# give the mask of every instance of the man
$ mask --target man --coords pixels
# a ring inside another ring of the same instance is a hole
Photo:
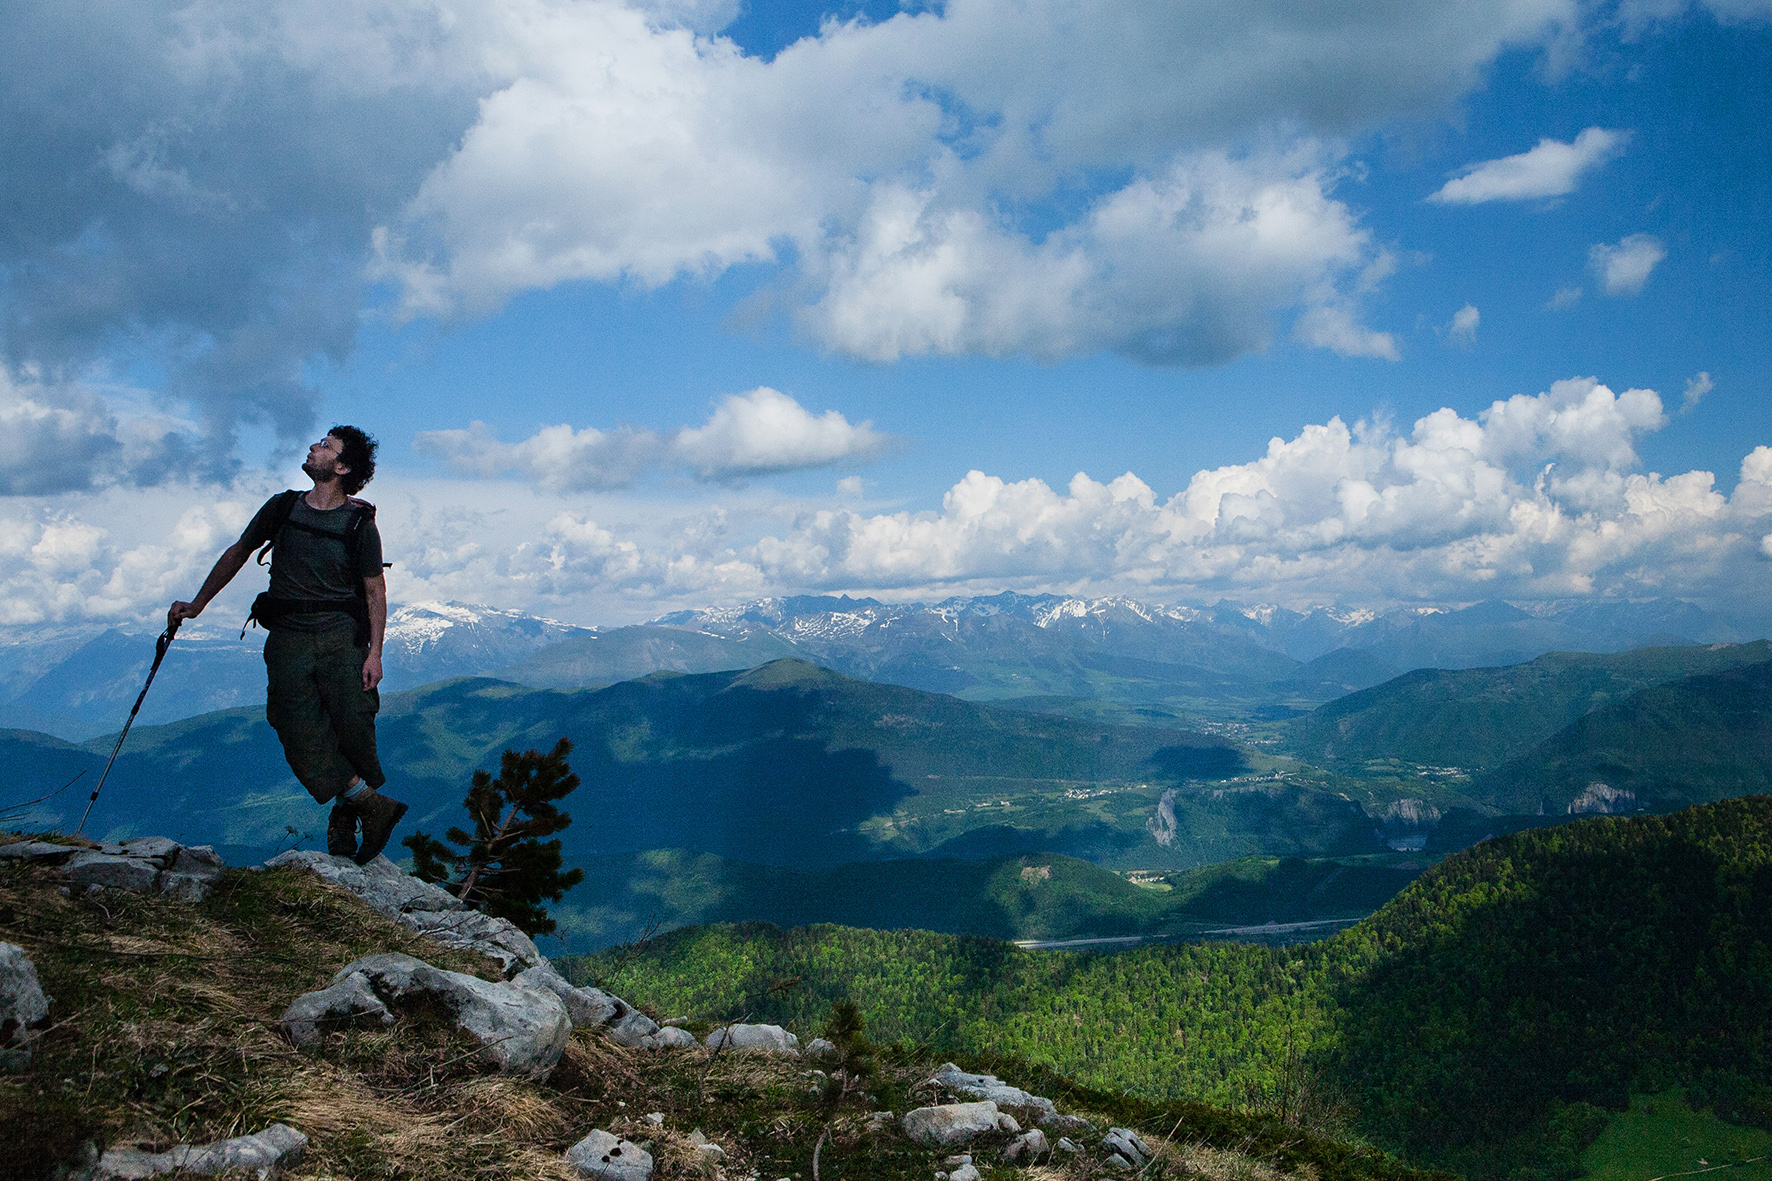
[[[261,545],[273,551],[269,591],[255,602],[252,615],[270,631],[263,651],[268,673],[267,718],[278,734],[291,769],[318,803],[334,802],[327,830],[328,852],[366,864],[382,851],[408,806],[375,790],[386,782],[376,752],[375,728],[386,616],[386,593],[380,536],[374,522],[374,506],[353,497],[374,475],[376,441],[355,427],[339,425],[311,447],[302,471],[314,482],[311,491],[279,493],[260,509],[239,540],[222,553],[193,602],[173,602],[168,615],[169,628],[200,614]]]

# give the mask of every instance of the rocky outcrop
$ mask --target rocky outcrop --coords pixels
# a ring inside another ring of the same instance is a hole
[[[38,841],[17,842],[0,847],[0,859],[21,859],[58,865],[68,874],[71,888],[79,893],[108,889],[139,893],[159,893],[177,901],[201,902],[222,876],[225,865],[211,846],[184,846],[168,838],[150,836],[114,843],[100,843],[91,848],[67,846]]]
[[[514,982],[551,991],[563,1002],[574,1027],[598,1028],[626,1016],[632,1010],[622,1001],[594,988],[580,988],[572,985],[549,964],[545,963],[526,969],[514,978]]]
[[[781,1054],[799,1054],[799,1042],[797,1036],[779,1026],[764,1024],[734,1024],[717,1028],[706,1037],[705,1044],[711,1048],[726,1047],[733,1050],[753,1050]]]
[[[387,953],[359,959],[338,971],[328,989],[298,997],[282,1018],[292,1038],[317,1036],[320,1019],[340,1011],[375,1012],[364,998],[364,991],[391,1011],[403,1002],[421,999],[439,1002],[453,1014],[457,1026],[481,1044],[484,1058],[502,1072],[533,1077],[545,1076],[559,1060],[572,1027],[564,1003],[551,991],[510,981],[492,982],[438,968],[405,954]]]
[[[1107,1154],[1106,1163],[1117,1168],[1143,1168],[1152,1155],[1152,1150],[1133,1129],[1114,1127],[1103,1137],[1102,1150]]]
[[[1000,1108],[1007,1107],[1025,1109],[1036,1114],[1036,1120],[1043,1122],[1044,1118],[1056,1114],[1055,1107],[1052,1101],[1006,1084],[993,1075],[967,1073],[951,1062],[943,1064],[930,1081],[977,1100],[990,1100]]]
[[[261,1178],[268,1177],[272,1171],[300,1164],[308,1144],[308,1137],[280,1122],[250,1136],[228,1139],[201,1146],[179,1145],[163,1153],[150,1153],[137,1149],[113,1149],[101,1157],[93,1174],[95,1181],[135,1181],[173,1172],[214,1174],[229,1170],[253,1170]]]
[[[500,962],[507,977],[548,962],[529,937],[512,922],[469,909],[448,891],[403,872],[382,854],[363,867],[349,859],[311,850],[291,850],[264,862],[264,868],[301,867],[350,892],[383,915],[442,944],[480,952]]]
[[[33,964],[21,947],[8,943],[0,943],[0,1070],[13,1071],[23,1070],[30,1062],[36,1029],[47,1021],[49,1000],[43,992]]]
[[[979,1136],[999,1131],[999,1112],[995,1102],[987,1101],[927,1106],[912,1110],[903,1117],[903,1130],[910,1139],[927,1146],[948,1147],[966,1143]]]
[[[1007,1159],[1018,1164],[1031,1164],[1049,1154],[1051,1149],[1044,1132],[1037,1128],[1021,1134],[1009,1143],[1004,1150],[1004,1154]]]
[[[325,1026],[365,1016],[385,1025],[394,1023],[396,1018],[374,991],[371,981],[366,973],[354,972],[325,989],[301,995],[291,1004],[281,1019],[282,1026],[296,1045],[305,1047],[319,1040]]]
[[[649,1181],[653,1168],[653,1159],[645,1150],[606,1131],[595,1130],[569,1149],[565,1156],[581,1177],[598,1179],[602,1181]]]

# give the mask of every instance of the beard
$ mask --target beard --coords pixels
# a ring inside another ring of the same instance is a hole
[[[340,478],[336,472],[319,467],[304,460],[301,466],[301,470],[312,479],[318,483],[322,483]]]

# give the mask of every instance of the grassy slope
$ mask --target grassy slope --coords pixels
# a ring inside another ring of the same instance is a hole
[[[1583,715],[1647,687],[1687,676],[1743,666],[1772,659],[1772,642],[1760,641],[1751,644],[1645,649],[1612,655],[1553,653],[1520,665],[1462,670],[1418,669],[1389,682],[1331,701],[1297,723],[1293,740],[1301,756],[1314,761],[1349,764],[1384,758],[1469,768],[1493,767],[1524,752]]]
[[[1090,1083],[1152,1097],[1200,1096],[1228,1103],[1251,1093],[1315,1095],[1326,1106],[1338,1088],[1353,1100],[1369,1135],[1483,1177],[1542,1167],[1546,1176],[1574,1176],[1580,1150],[1639,1080],[1691,1078],[1744,1098],[1733,1105],[1742,1118],[1772,1120],[1772,885],[1772,799],[1753,796],[1661,817],[1599,819],[1502,838],[1446,859],[1372,918],[1326,943],[1283,949],[1236,945],[1164,945],[1116,955],[1027,953],[991,940],[822,928],[783,931],[756,926],[680,931],[634,954],[611,951],[582,965],[664,1004],[718,1009],[773,977],[801,977],[801,988],[764,1011],[808,1022],[839,996],[855,998],[887,1036],[1014,1052]]]
[[[1646,1178],[1724,1170],[1730,1181],[1772,1181],[1772,1132],[1725,1123],[1707,1110],[1693,1111],[1677,1088],[1655,1096],[1633,1095],[1628,1111],[1618,1116],[1582,1155],[1585,1181],[1642,1181]]]
[[[0,865],[0,937],[26,947],[52,1000],[52,1020],[26,1072],[0,1078],[0,1178],[47,1178],[87,1142],[155,1149],[253,1132],[273,1121],[288,1122],[312,1138],[298,1177],[437,1179],[566,1178],[562,1151],[595,1126],[649,1142],[663,1181],[707,1177],[687,1137],[697,1127],[728,1150],[727,1175],[811,1176],[810,1159],[821,1128],[832,1125],[823,1165],[843,1177],[925,1181],[945,1152],[920,1148],[894,1134],[865,1135],[861,1116],[878,1105],[902,1111],[934,1096],[914,1089],[938,1060],[914,1049],[883,1053],[869,1090],[833,1105],[810,1086],[802,1063],[747,1055],[630,1051],[581,1030],[548,1080],[536,1083],[491,1075],[438,1015],[407,1012],[396,1026],[338,1029],[313,1051],[297,1051],[273,1024],[292,997],[325,983],[337,967],[365,953],[401,949],[442,966],[492,976],[490,963],[431,945],[301,871],[230,871],[212,898],[197,906],[126,895],[63,899],[55,870],[9,863]],[[1151,1181],[1181,1181],[1183,1177],[1398,1181],[1423,1176],[1373,1152],[1254,1113],[1239,1114],[1198,1104],[1158,1104],[1089,1090],[1033,1068],[979,1058],[967,1067],[996,1067],[1098,1122],[1132,1125],[1163,1147]],[[1011,1181],[1022,1174],[995,1155],[1001,1136],[986,1140],[980,1162],[991,1181]],[[1087,1169],[1042,1173],[1043,1181],[1088,1181]],[[731,1014],[690,1012],[694,1030]],[[662,1128],[640,1121],[654,1110],[665,1115]]]

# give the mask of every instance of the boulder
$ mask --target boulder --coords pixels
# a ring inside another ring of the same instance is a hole
[[[393,1023],[396,1019],[381,999],[376,996],[368,976],[362,972],[355,972],[327,988],[299,996],[286,1010],[280,1022],[295,1044],[304,1047],[320,1040],[322,1023],[366,1016],[379,1020],[383,1025]]]
[[[642,1040],[642,1044],[648,1048],[682,1048],[691,1047],[697,1044],[695,1037],[685,1029],[667,1026],[659,1028],[655,1033]]]
[[[1039,1119],[1039,1125],[1050,1133],[1063,1135],[1075,1133],[1087,1133],[1091,1128],[1090,1122],[1082,1117],[1054,1112]]]
[[[47,1021],[49,1000],[43,992],[33,964],[21,947],[8,943],[0,943],[0,1069],[11,1071],[23,1070],[30,1062],[35,1028]]]
[[[93,1175],[96,1181],[133,1181],[174,1172],[213,1174],[229,1170],[255,1170],[261,1179],[274,1170],[300,1164],[309,1140],[300,1132],[279,1122],[253,1135],[224,1140],[201,1146],[179,1145],[163,1153],[153,1154],[136,1149],[117,1149],[106,1153],[100,1158]]]
[[[1005,1112],[1000,1112],[997,1118],[997,1124],[998,1130],[1012,1135],[1019,1134],[1021,1130],[1019,1123],[1009,1114]]]
[[[965,1143],[979,1136],[998,1131],[998,1110],[995,1102],[987,1101],[928,1106],[909,1111],[903,1118],[904,1132],[913,1140],[926,1145],[944,1147]]]
[[[978,1100],[989,1100],[1001,1107],[1027,1108],[1038,1111],[1043,1117],[1056,1111],[1052,1101],[1004,1083],[994,1075],[967,1073],[951,1062],[943,1065],[930,1080],[957,1092]]]
[[[1106,1167],[1118,1171],[1129,1171],[1134,1167],[1130,1161],[1118,1152],[1113,1152],[1103,1162]]]
[[[544,963],[524,970],[513,978],[513,982],[546,989],[554,993],[564,1004],[574,1028],[598,1028],[621,1016],[628,1010],[623,1003],[595,988],[581,988],[574,986],[549,965]]]
[[[169,864],[171,859],[182,847],[177,841],[161,836],[146,836],[122,841],[120,846],[125,856],[156,861],[164,868]]]
[[[1152,1153],[1148,1145],[1131,1129],[1115,1127],[1110,1129],[1102,1141],[1104,1150],[1117,1153],[1125,1157],[1136,1167],[1141,1167],[1148,1161]]]
[[[813,1058],[827,1058],[836,1056],[836,1046],[826,1038],[813,1038],[804,1048],[805,1056]]]
[[[708,1140],[698,1127],[691,1132],[688,1138],[699,1158],[717,1163],[725,1160],[727,1156],[726,1150],[720,1145]]]
[[[507,977],[547,962],[531,940],[510,921],[467,909],[453,894],[437,885],[423,882],[402,871],[382,854],[363,867],[348,859],[313,850],[290,850],[263,863],[265,868],[304,867],[330,883],[351,892],[378,912],[445,945],[478,951],[500,962]]]
[[[971,1161],[956,1167],[947,1173],[947,1181],[980,1181],[981,1175],[976,1166]]]
[[[1021,1164],[1032,1164],[1038,1159],[1049,1154],[1051,1149],[1044,1132],[1037,1128],[1021,1134],[1004,1149],[1005,1158]]]
[[[594,1130],[567,1151],[567,1159],[582,1177],[599,1179],[603,1181],[649,1181],[653,1167],[652,1156],[637,1145],[601,1130]]]
[[[68,860],[64,866],[73,887],[82,891],[96,887],[143,893],[153,888],[161,868],[151,860],[123,855],[115,855],[83,849]]]
[[[896,1113],[889,1111],[877,1111],[870,1113],[865,1126],[867,1132],[877,1134],[890,1130],[897,1121]]]
[[[619,1044],[633,1049],[649,1045],[649,1041],[660,1029],[657,1023],[637,1010],[629,1009],[605,1027],[611,1038]]]
[[[1083,1152],[1082,1146],[1074,1142],[1067,1137],[1061,1136],[1057,1142],[1057,1148],[1062,1151],[1072,1154],[1077,1154]]]
[[[345,966],[332,978],[333,987],[361,972],[376,997],[395,1008],[401,1000],[423,997],[438,1000],[453,1011],[457,1026],[481,1043],[485,1058],[503,1073],[542,1077],[558,1062],[572,1027],[564,1005],[551,991],[507,981],[490,982],[459,973],[439,969],[408,955],[386,953],[363,958]]]
[[[197,846],[179,846],[166,867],[167,872],[190,876],[212,883],[220,881],[225,869],[225,863],[211,845]]]
[[[723,1046],[733,1050],[753,1050],[784,1054],[799,1054],[799,1044],[797,1036],[779,1026],[764,1024],[733,1024],[718,1028],[707,1036],[705,1044],[711,1048]]]
[[[0,846],[0,859],[19,859],[35,861],[42,861],[53,864],[72,856],[77,850],[73,847],[32,840],[28,840]]]

